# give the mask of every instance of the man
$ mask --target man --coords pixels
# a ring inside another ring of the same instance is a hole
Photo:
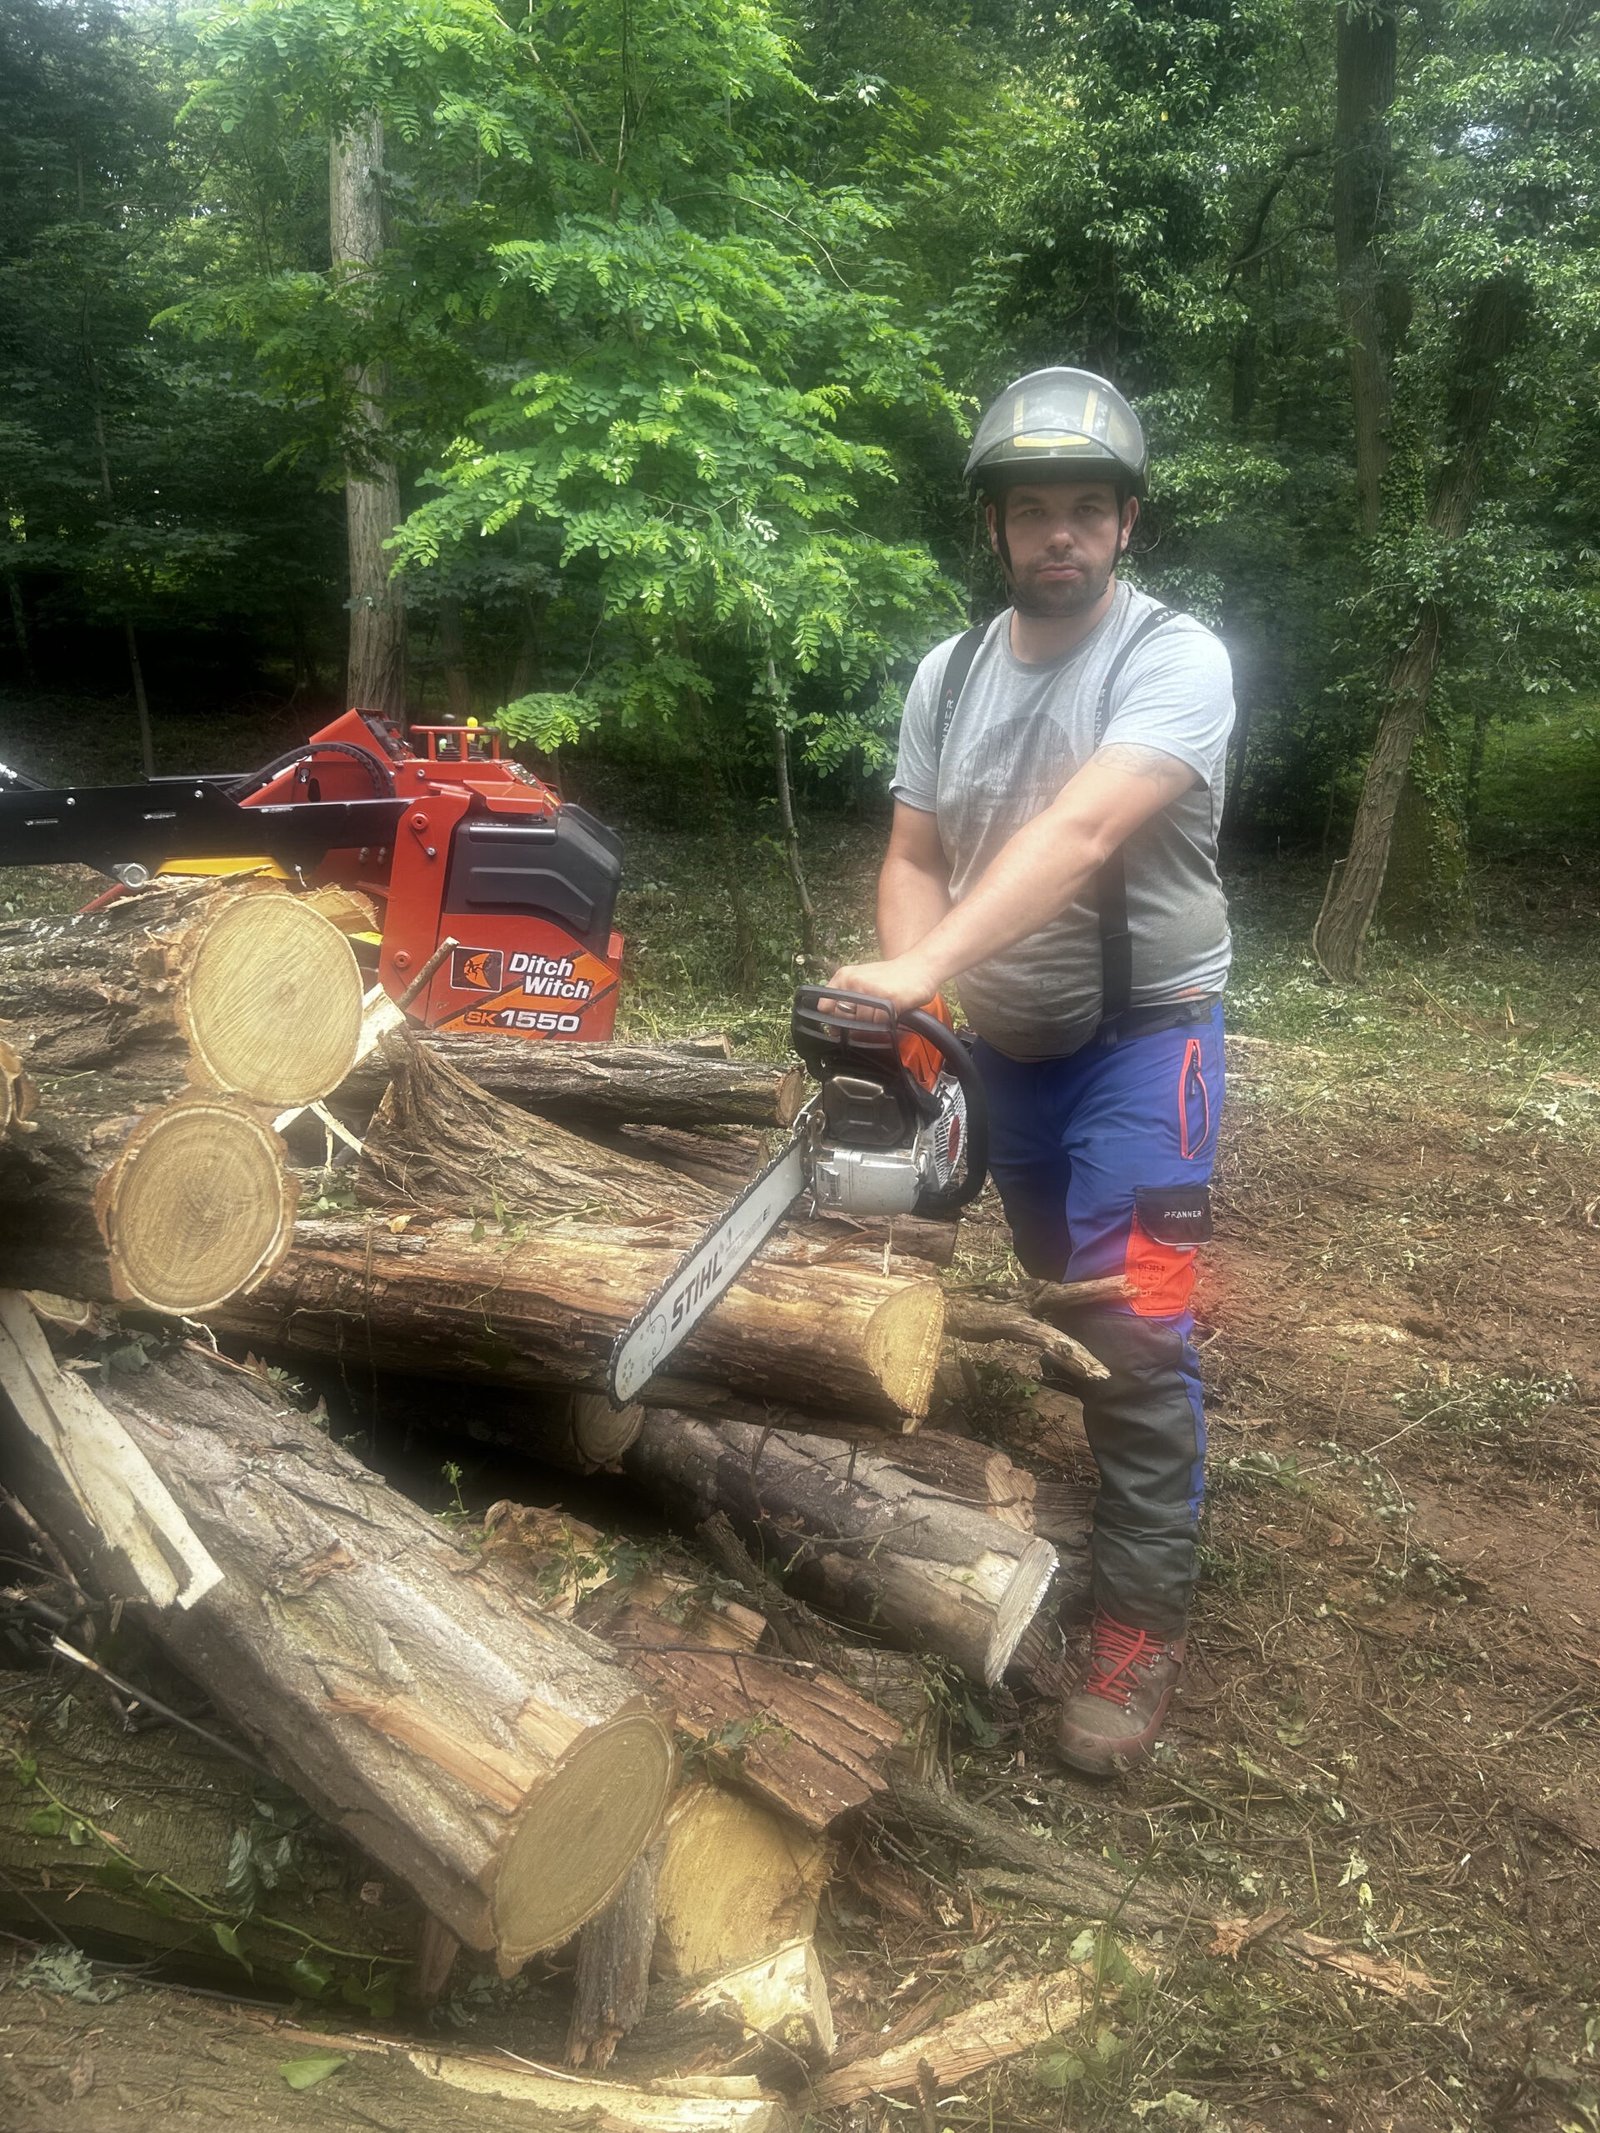
[[[1059,1721],[1059,1748],[1069,1765],[1099,1776],[1132,1767],[1152,1750],[1181,1672],[1203,1478],[1204,1424],[1190,1304],[1195,1246],[1210,1235],[1209,1185],[1223,1093],[1222,995],[1232,950],[1215,852],[1233,702],[1227,653],[1209,632],[1117,579],[1145,490],[1146,446],[1135,412],[1108,381],[1077,369],[1046,369],[1017,380],[983,416],[967,463],[1013,602],[987,629],[941,646],[923,662],[907,697],[894,784],[895,814],[877,902],[882,960],[840,969],[832,983],[913,1007],[958,978],[992,1112],[991,1166],[1023,1265],[1051,1280],[1129,1276],[1132,1296],[1082,1312],[1082,1337],[1111,1374],[1079,1389],[1100,1480],[1093,1533],[1094,1613],[1087,1666]]]

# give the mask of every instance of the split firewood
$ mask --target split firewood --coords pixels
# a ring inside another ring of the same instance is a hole
[[[611,1345],[678,1256],[656,1244],[555,1227],[530,1231],[457,1222],[399,1227],[377,1220],[302,1222],[292,1250],[260,1287],[211,1313],[212,1323],[265,1345],[344,1355],[434,1377],[482,1378],[505,1384],[602,1388]],[[660,1397],[706,1406],[733,1392],[888,1421],[927,1410],[943,1324],[943,1295],[932,1279],[889,1278],[859,1267],[794,1268],[755,1262],[716,1304],[651,1388]],[[75,1287],[42,1271],[35,1277],[63,1290]]]
[[[345,1986],[382,2009],[403,1986],[427,1917],[416,1899],[266,1777],[242,1742],[206,1713],[204,1733],[170,1726],[131,1732],[74,1669],[0,1675],[0,1921],[16,1932],[35,1936],[43,1923],[80,1942],[90,1936],[134,1961],[173,1953],[190,1969],[214,1967],[218,1987],[247,1990],[249,1977],[306,1993]]]
[[[619,1044],[589,1045],[519,1042],[487,1036],[450,1036],[432,1032],[419,1040],[430,1055],[503,1101],[555,1118],[604,1125],[638,1122],[671,1128],[732,1124],[785,1128],[793,1122],[804,1096],[803,1070],[680,1051]],[[358,1065],[338,1091],[341,1103],[374,1110],[390,1077],[379,1060]]]
[[[98,1393],[157,1472],[224,1576],[193,1608],[152,1614],[151,1626],[164,1648],[316,1811],[386,1866],[466,1945],[491,1953],[507,1975],[533,1952],[564,1940],[607,1902],[655,1831],[672,1779],[669,1726],[600,1643],[519,1599],[439,1524],[384,1485],[251,1374],[181,1351],[129,1377],[103,1375]],[[66,1478],[27,1439],[22,1492],[87,1586],[110,1598],[138,1593],[114,1554],[85,1545]]]
[[[839,2109],[875,2095],[945,2090],[998,2063],[1071,2032],[1091,2008],[1115,2003],[1116,1989],[1094,1979],[1092,1962],[1020,1981],[999,1994],[950,2017],[892,2049],[821,2075],[814,2083],[806,2100],[815,2109]]]
[[[723,1975],[751,1958],[813,1935],[828,1870],[828,1853],[819,1836],[740,1791],[701,1777],[683,1787],[669,1811],[663,1856],[656,1884],[657,1934],[655,1966],[665,1978],[679,1981]]]
[[[997,1683],[1022,1633],[1042,1604],[1056,1568],[1055,1551],[1046,1543],[947,1497],[859,1446],[653,1408],[623,1462],[625,1472],[663,1496],[672,1510],[696,1522],[724,1510],[747,1541],[763,1550],[801,1594],[843,1619],[868,1626],[890,1641],[943,1654],[985,1684]]]
[[[0,1389],[54,1482],[57,1522],[67,1515],[82,1559],[115,1558],[128,1582],[123,1594],[157,1608],[191,1608],[221,1581],[222,1571],[133,1437],[76,1374],[60,1370],[28,1299],[14,1290],[0,1290]]]
[[[1032,1348],[1078,1378],[1092,1380],[1104,1379],[1110,1372],[1078,1339],[1019,1305],[996,1302],[965,1291],[953,1291],[947,1297],[946,1331],[949,1336],[977,1346],[1001,1344]]]
[[[578,1941],[573,2007],[566,2048],[567,2065],[602,2071],[610,2064],[618,2044],[634,2029],[645,2010],[657,1928],[656,1885],[665,1840],[659,1838],[636,1861],[613,1900],[582,1929]]]
[[[349,941],[329,919],[276,881],[187,881],[153,886],[71,919],[19,921],[0,926],[0,1015],[23,1032],[29,1071],[63,1073],[113,1066],[143,1067],[175,1085],[185,1080],[274,1108],[318,1099],[339,1084],[354,1062],[363,985]]]

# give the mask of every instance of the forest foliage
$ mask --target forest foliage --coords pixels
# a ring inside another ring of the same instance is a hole
[[[340,695],[347,614],[344,494],[363,479],[393,498],[384,541],[410,705],[495,717],[536,750],[583,743],[727,781],[769,775],[774,745],[817,799],[883,779],[903,687],[918,655],[1002,595],[959,473],[964,432],[982,398],[1028,367],[1080,362],[1111,374],[1141,406],[1153,439],[1153,484],[1134,567],[1140,581],[1219,628],[1236,662],[1233,833],[1330,845],[1378,832],[1396,896],[1414,920],[1451,917],[1488,733],[1595,679],[1599,508],[1600,29],[1588,0],[1103,0],[1092,9],[980,0],[823,0],[794,15],[760,0],[531,0],[520,14],[479,0],[0,0],[0,660],[17,685],[119,684],[123,642],[143,644],[153,694]],[[330,181],[342,154],[371,192],[374,238],[359,261],[330,253]]]

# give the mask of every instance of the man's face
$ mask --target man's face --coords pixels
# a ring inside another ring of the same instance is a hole
[[[1005,543],[1009,551],[1009,576],[1015,604],[1024,615],[1040,618],[1064,619],[1091,610],[1103,597],[1138,512],[1137,499],[1129,498],[1119,513],[1116,491],[1109,482],[1019,484],[1006,492],[1000,503],[985,506],[992,544],[1005,562],[1000,540],[1002,508]]]

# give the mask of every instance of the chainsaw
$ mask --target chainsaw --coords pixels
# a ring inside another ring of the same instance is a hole
[[[472,724],[413,726],[409,740],[392,720],[353,709],[263,769],[242,776],[167,777],[136,785],[49,790],[0,765],[0,865],[85,863],[113,877],[119,894],[161,875],[275,871],[309,887],[338,884],[371,898],[379,919],[369,943],[383,990],[421,1023],[436,1030],[543,1040],[605,1040],[613,1036],[623,942],[611,925],[622,865],[616,834],[502,753],[500,735]]]
[[[735,1280],[797,1201],[808,1193],[815,1213],[837,1217],[951,1216],[978,1196],[987,1171],[988,1121],[983,1088],[971,1056],[936,1000],[932,1010],[896,1011],[889,1002],[872,996],[808,986],[796,994],[791,1025],[793,1046],[820,1086],[800,1110],[788,1141],[650,1296],[613,1346],[606,1385],[617,1408],[637,1398],[664,1362]]]

